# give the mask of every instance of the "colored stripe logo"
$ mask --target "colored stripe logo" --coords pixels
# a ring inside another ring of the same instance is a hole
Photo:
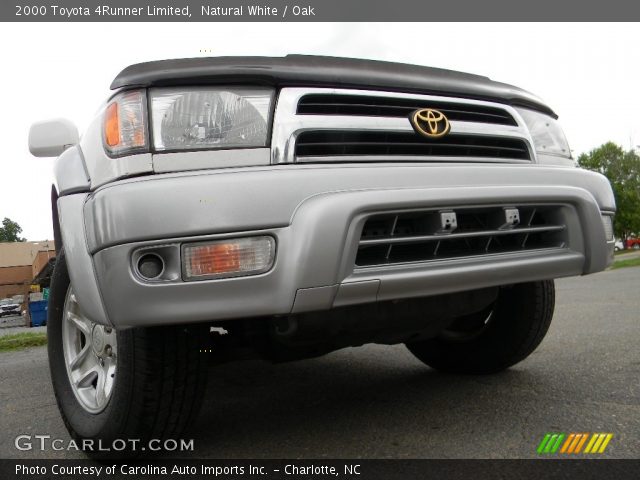
[[[558,453],[563,454],[603,454],[613,437],[613,433],[546,433],[537,449],[537,454],[554,454]]]

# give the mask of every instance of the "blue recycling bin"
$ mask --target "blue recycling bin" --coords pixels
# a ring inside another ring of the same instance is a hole
[[[48,300],[41,300],[39,301],[35,301],[29,302],[29,311],[31,319],[31,323],[32,327],[41,326],[46,324],[47,316],[47,310]]]

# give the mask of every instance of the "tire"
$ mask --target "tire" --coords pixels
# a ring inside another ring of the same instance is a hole
[[[141,328],[111,331],[112,340],[117,346],[117,353],[111,356],[112,373],[111,387],[102,407],[92,411],[82,402],[79,389],[72,387],[71,368],[65,356],[68,348],[63,337],[70,327],[64,327],[65,318],[72,317],[68,312],[65,316],[65,302],[69,302],[71,287],[63,249],[59,255],[52,277],[48,314],[48,352],[52,384],[59,410],[65,425],[71,436],[87,455],[94,457],[132,456],[131,439],[139,439],[138,449],[151,439],[179,439],[181,434],[195,419],[201,406],[207,375],[207,360],[199,351],[209,331],[207,326]],[[117,451],[105,452],[96,451],[99,445],[111,447],[117,439]],[[93,337],[85,339],[84,345],[94,350]],[[123,439],[128,448],[121,451]],[[88,444],[93,440],[93,448]],[[91,388],[83,387],[87,392]]]
[[[555,297],[554,281],[550,280],[519,284],[501,288],[496,301],[484,311],[477,314],[459,318],[437,337],[421,341],[406,344],[408,349],[420,360],[427,365],[441,372],[467,374],[487,374],[499,372],[521,361],[531,354],[541,342],[548,330],[553,316]]]

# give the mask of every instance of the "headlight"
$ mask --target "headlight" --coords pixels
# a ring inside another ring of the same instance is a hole
[[[183,88],[150,89],[153,144],[156,151],[265,147],[267,143],[267,137],[273,89],[236,87],[232,88],[199,87],[187,89]]]
[[[557,121],[548,115],[531,110],[525,109],[518,109],[530,132],[533,140],[536,151],[541,154],[556,155],[571,159],[571,152],[563,131]]]
[[[146,96],[144,91],[136,90],[123,92],[113,97],[107,105],[104,114],[103,142],[108,153],[112,156],[117,156],[148,151],[148,138],[146,124]]]

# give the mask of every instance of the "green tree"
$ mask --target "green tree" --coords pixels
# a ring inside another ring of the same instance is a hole
[[[612,186],[616,200],[617,208],[614,224],[614,230],[617,237],[626,238],[633,234],[640,234],[640,157],[632,151],[625,152],[622,148],[612,142],[608,142],[578,157],[578,163],[581,167],[601,173],[608,178]]]
[[[0,228],[0,242],[23,242],[27,240],[18,236],[22,231],[22,229],[17,222],[15,222],[10,219],[5,217]]]

